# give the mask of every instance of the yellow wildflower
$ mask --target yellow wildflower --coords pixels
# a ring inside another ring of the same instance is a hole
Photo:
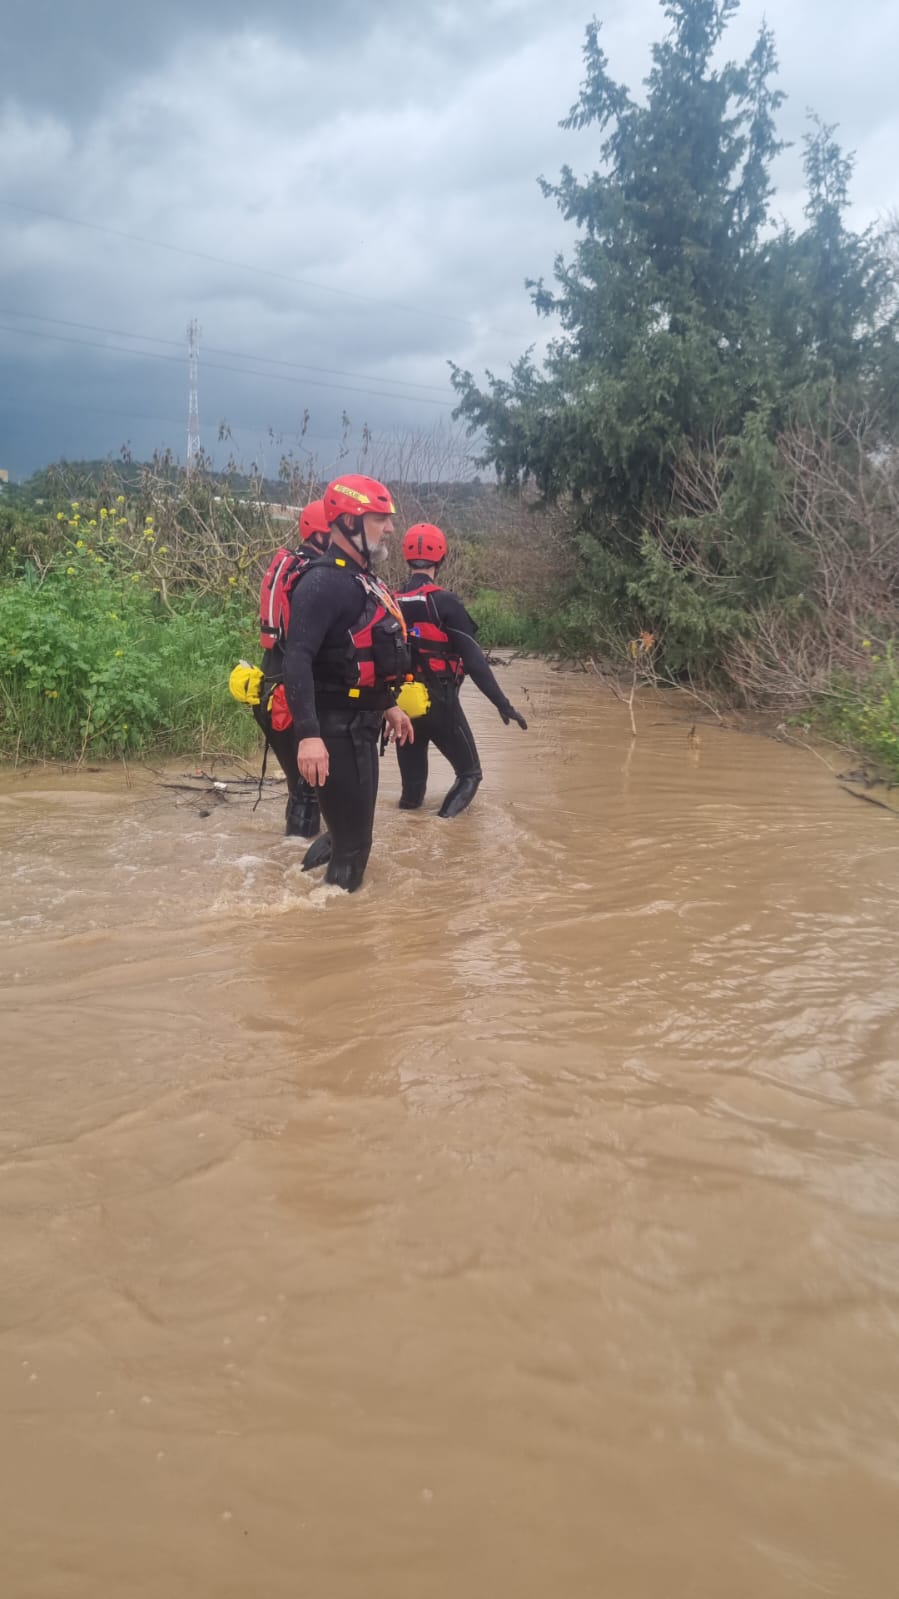
[[[68,566],[66,570],[68,575],[74,575],[76,570],[73,566]]]
[[[116,497],[116,503],[121,504],[125,504],[125,496],[121,494]]]
[[[152,530],[148,528],[149,529],[145,529],[144,538],[154,542],[155,536]]]
[[[101,520],[106,520],[109,514],[107,509],[105,507],[100,509],[100,513],[99,513]]]
[[[123,650],[119,649],[114,652],[115,658],[121,658],[124,654]]]
[[[230,586],[236,586],[237,579],[233,576],[229,576],[228,581]]]
[[[862,639],[861,644],[863,649],[871,649],[871,641],[868,639]]]
[[[80,549],[84,548],[85,542],[83,539],[79,538],[76,542],[76,548]]]
[[[61,521],[65,520],[65,513],[59,512],[56,517],[57,521]]]
[[[168,546],[162,545],[157,548],[159,548],[159,553],[168,553]]]
[[[96,527],[97,523],[95,519],[91,519],[88,525],[91,527]]]
[[[139,574],[133,573],[131,576],[131,582],[135,582],[139,581]]]
[[[74,511],[78,511],[79,507],[79,502],[71,502],[71,509]]]

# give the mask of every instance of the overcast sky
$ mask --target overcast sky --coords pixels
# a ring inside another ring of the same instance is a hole
[[[345,408],[357,439],[366,421],[378,435],[450,421],[447,359],[498,372],[545,333],[522,286],[525,277],[551,273],[553,257],[573,236],[535,182],[567,161],[583,172],[595,165],[596,136],[557,127],[577,95],[590,0],[257,0],[156,1],[139,12],[113,0],[0,0],[0,463],[18,478],[53,459],[113,455],[126,440],[141,459],[159,445],[185,455],[187,400],[186,323],[201,322],[200,412],[203,443],[223,462],[217,424],[229,421],[238,457],[276,473],[282,449],[312,449],[327,470]],[[894,0],[780,0],[770,11],[787,99],[781,133],[799,141],[808,107],[840,126],[840,140],[857,155],[852,218],[861,226],[899,205],[899,7]],[[594,0],[613,74],[636,90],[666,20],[657,0]],[[801,218],[800,151],[780,159],[778,208],[793,221]],[[760,0],[745,0],[727,39],[727,55],[745,55],[765,12]],[[298,443],[302,415],[309,409],[307,437]]]

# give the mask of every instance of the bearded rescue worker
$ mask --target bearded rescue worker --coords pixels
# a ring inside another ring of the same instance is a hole
[[[302,779],[318,790],[322,814],[329,836],[318,840],[304,858],[305,870],[328,862],[326,881],[352,892],[361,886],[371,847],[378,778],[378,735],[385,722],[388,736],[403,746],[414,738],[411,720],[394,702],[409,667],[409,655],[401,612],[392,595],[371,569],[387,554],[385,540],[393,529],[394,504],[386,487],[365,475],[346,475],[330,483],[322,499],[330,531],[330,549],[304,573],[293,592],[284,664],[284,687],[297,738],[297,766]]]
[[[446,819],[459,815],[471,802],[483,777],[474,737],[460,704],[459,691],[466,672],[498,711],[506,726],[513,720],[525,731],[528,723],[505,696],[475,638],[476,626],[458,597],[435,581],[448,549],[442,529],[432,524],[420,523],[407,529],[402,550],[410,575],[397,597],[406,623],[416,676],[426,684],[431,703],[429,711],[415,719],[415,744],[397,748],[402,784],[401,809],[418,809],[424,801],[428,775],[428,745],[431,740],[453,768],[457,778],[444,799],[438,815]]]
[[[275,582],[280,563],[275,560],[266,575],[260,595],[261,642],[264,649],[262,664],[264,678],[261,702],[253,708],[253,714],[285,775],[288,788],[285,835],[313,839],[320,831],[320,814],[318,797],[315,791],[300,775],[297,762],[297,738],[294,724],[278,726],[288,718],[279,715],[277,702],[271,705],[272,693],[282,681],[285,639],[282,628],[275,620],[273,613]],[[322,500],[318,500],[303,509],[299,518],[300,549],[284,549],[279,553],[291,569],[290,581],[293,585],[305,569],[327,550],[330,534]]]

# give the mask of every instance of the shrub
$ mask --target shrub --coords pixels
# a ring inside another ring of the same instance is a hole
[[[526,611],[512,596],[490,589],[481,589],[468,608],[478,627],[480,643],[484,649],[509,647],[536,651],[548,646],[548,625],[546,620]]]
[[[877,651],[867,639],[861,643],[869,658],[868,670],[858,675],[839,673],[832,681],[828,696],[817,703],[818,722],[840,740],[874,760],[892,779],[899,780],[899,665],[896,661],[892,639]]]
[[[231,594],[220,600],[180,597],[166,609],[143,575],[109,554],[109,546],[78,538],[41,574],[30,564],[21,577],[0,589],[0,753],[18,758],[145,753],[152,749],[250,748],[256,740],[255,725],[227,695],[227,675],[235,660],[254,646],[245,606]]]

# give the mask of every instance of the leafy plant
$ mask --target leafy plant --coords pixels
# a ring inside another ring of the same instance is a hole
[[[893,640],[889,640],[878,650],[868,638],[861,645],[867,656],[867,669],[857,674],[837,673],[831,683],[828,695],[820,700],[816,708],[819,724],[840,740],[873,759],[894,780],[899,781],[899,669]]]
[[[255,729],[226,696],[227,674],[235,659],[252,647],[246,611],[233,597],[211,601],[184,597],[166,612],[143,575],[79,537],[42,575],[31,565],[19,579],[0,588],[0,749],[6,757],[109,755],[166,747],[175,750],[225,744],[229,747],[253,747]]]

